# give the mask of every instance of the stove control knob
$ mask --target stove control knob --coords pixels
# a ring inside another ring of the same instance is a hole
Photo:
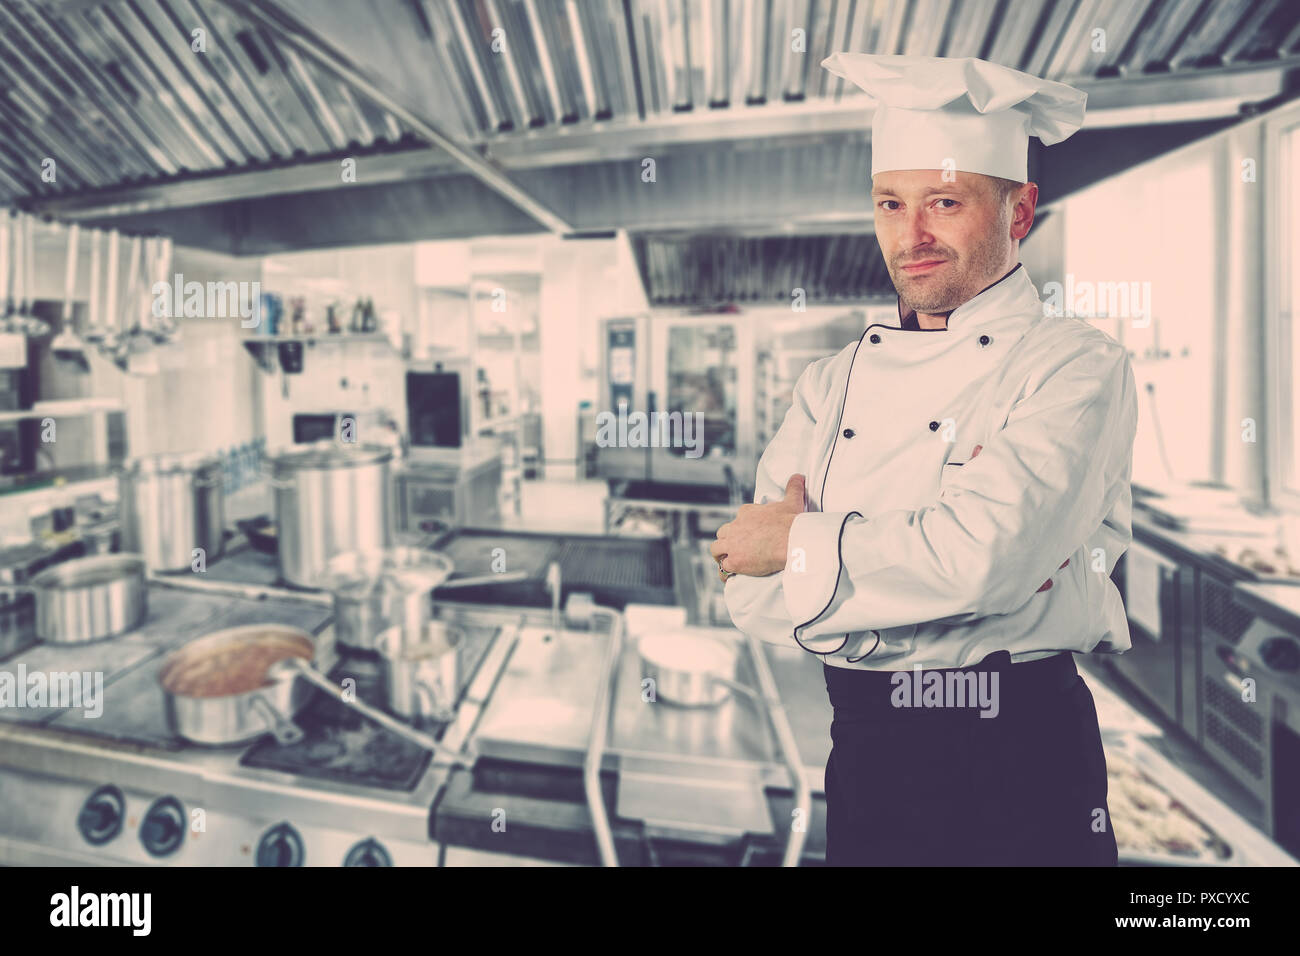
[[[305,854],[302,840],[296,829],[287,823],[281,823],[266,831],[259,841],[256,851],[256,865],[260,867],[291,867],[302,866]]]
[[[367,866],[372,867],[387,867],[393,865],[390,855],[379,842],[371,838],[357,844],[348,852],[343,865],[349,867]]]
[[[106,785],[95,790],[85,802],[78,816],[77,822],[78,830],[85,840],[92,845],[97,846],[104,844],[116,837],[122,829],[125,816],[125,799],[119,787]]]
[[[183,843],[186,830],[186,816],[184,808],[175,797],[167,796],[158,799],[152,804],[146,813],[140,828],[140,839],[147,852],[156,857],[167,856],[177,851]]]
[[[1300,668],[1300,644],[1288,637],[1273,637],[1264,641],[1260,648],[1260,655],[1264,662],[1272,669],[1285,672],[1295,671]]]

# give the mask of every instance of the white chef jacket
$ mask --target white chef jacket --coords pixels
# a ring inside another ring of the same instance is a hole
[[[791,409],[757,465],[755,501],[779,501],[790,475],[806,475],[807,511],[793,519],[785,570],[765,577],[734,575],[725,585],[725,601],[736,627],[767,642],[799,645],[832,666],[880,670],[966,666],[1002,649],[1017,663],[1062,651],[1121,653],[1131,647],[1123,601],[1109,575],[1131,540],[1131,467],[1137,415],[1136,387],[1128,353],[1116,340],[1081,319],[1045,316],[1037,291],[1022,265],[950,313],[946,330],[913,330],[875,323],[839,354],[812,363],[797,380]],[[1050,577],[1053,588],[1037,591]]]

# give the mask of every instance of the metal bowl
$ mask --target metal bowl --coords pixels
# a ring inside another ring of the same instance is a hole
[[[703,636],[686,631],[667,631],[643,635],[638,642],[643,677],[654,680],[655,697],[680,706],[695,707],[715,706],[727,700],[735,681],[739,655],[736,647],[715,638]]]

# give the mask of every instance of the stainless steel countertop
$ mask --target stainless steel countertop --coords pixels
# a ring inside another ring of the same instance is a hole
[[[620,661],[615,704],[605,765],[610,768],[655,765],[661,772],[690,776],[747,776],[779,787],[789,782],[765,716],[753,700],[735,693],[716,708],[685,709],[668,703],[642,701],[640,661],[634,637],[627,642]],[[582,632],[564,632],[556,638],[547,630],[524,629],[474,736],[482,754],[568,766],[581,766],[586,747],[603,649],[598,639]],[[820,661],[800,649],[763,646],[793,726],[809,786],[820,793],[830,745],[830,705],[825,692]],[[757,685],[752,663],[742,650],[738,681],[752,687]],[[699,629],[727,642],[737,642],[739,632],[722,629]]]

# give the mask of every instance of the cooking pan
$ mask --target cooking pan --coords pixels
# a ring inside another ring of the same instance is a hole
[[[302,732],[289,721],[309,700],[311,687],[293,681],[274,681],[267,676],[273,664],[292,655],[311,662],[315,657],[315,644],[307,632],[287,626],[251,625],[215,631],[190,642],[168,656],[159,674],[169,728],[177,735],[195,743],[218,746],[248,742],[271,729],[283,744],[301,739]],[[260,667],[261,672],[250,674],[253,667]]]
[[[236,524],[253,548],[263,553],[274,555],[278,553],[279,542],[276,524],[269,516],[263,515],[256,518],[238,520]]]
[[[447,580],[454,570],[451,560],[443,554],[410,543],[379,550],[345,552],[331,558],[322,584],[333,594],[335,621],[335,638],[340,645],[358,650],[383,652],[380,636],[391,625],[407,626],[414,640],[423,640],[429,594],[435,589],[466,588],[526,580],[526,572],[506,572]]]
[[[374,708],[341,693],[338,686],[314,668],[317,662],[316,645],[308,633],[293,627],[266,624],[224,629],[191,641],[168,656],[159,674],[167,723],[173,733],[190,742],[210,746],[231,746],[250,742],[268,731],[283,745],[302,740],[303,732],[293,721],[310,699],[313,685],[381,726],[456,764],[472,763],[472,756],[445,748],[431,737],[405,725]]]
[[[333,593],[335,620],[335,639],[344,646],[365,650],[378,650],[378,636],[391,624],[385,612],[385,580],[396,576],[392,583],[426,596],[453,573],[453,563],[444,555],[410,543],[379,550],[345,552],[330,559],[323,585]],[[412,537],[409,541],[423,540]]]
[[[41,572],[28,583],[14,589],[35,593],[37,609],[37,636],[39,640],[56,644],[89,643],[124,633],[137,627],[147,613],[146,563],[142,555],[122,553],[87,556],[63,562]]]
[[[713,707],[725,701],[734,690],[756,698],[756,692],[735,680],[739,656],[736,646],[712,637],[699,635],[686,631],[667,631],[643,635],[637,643],[643,677],[654,681],[655,699],[686,707]]]
[[[378,646],[381,652],[380,673],[385,692],[385,703],[390,713],[418,726],[427,722],[446,722],[454,717],[461,677],[462,658],[459,649],[464,639],[463,632],[440,621],[429,621],[421,639],[414,642],[404,640],[405,632],[401,626],[390,628],[378,636]]]

